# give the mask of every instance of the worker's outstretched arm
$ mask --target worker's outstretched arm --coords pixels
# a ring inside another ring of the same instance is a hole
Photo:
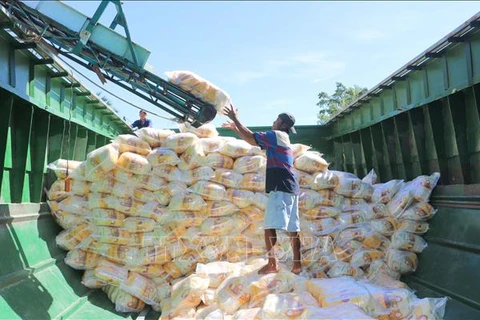
[[[225,106],[223,111],[226,116],[234,122],[232,123],[226,123],[221,126],[228,128],[232,130],[237,133],[240,137],[242,139],[250,144],[254,146],[258,145],[253,135],[252,131],[243,125],[238,118],[237,111],[231,103],[229,106]]]

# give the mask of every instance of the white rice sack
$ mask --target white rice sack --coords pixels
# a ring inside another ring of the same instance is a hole
[[[293,158],[295,159],[302,155],[307,151],[311,149],[311,147],[303,144],[297,143],[295,144],[291,144],[290,146],[292,150],[293,154]]]
[[[54,162],[48,164],[47,168],[55,172],[56,177],[60,179],[65,179],[70,174],[73,169],[75,169],[81,165],[83,163],[80,161],[67,160],[61,159],[59,159]],[[68,169],[68,175],[67,174],[67,167]]]
[[[200,138],[210,138],[219,136],[218,132],[215,127],[212,123],[208,123],[201,126],[197,128],[193,127],[191,124],[187,123],[183,123],[179,125],[180,132],[184,133],[188,132],[192,133],[196,135]]]
[[[124,152],[119,157],[117,162],[117,166],[129,172],[140,175],[147,174],[151,171],[151,166],[147,159],[143,156],[130,152]]]
[[[174,165],[179,164],[180,160],[177,155],[173,150],[162,148],[158,148],[156,149],[155,149],[147,155],[147,159],[152,166],[152,167],[162,165]]]
[[[206,154],[214,152],[218,152],[223,145],[224,145],[225,141],[219,137],[214,137],[210,138],[204,138],[200,139],[200,142],[204,151]]]
[[[266,166],[266,158],[262,156],[258,155],[256,156],[246,156],[236,159],[234,163],[233,169],[238,172],[244,174],[244,173],[261,172],[265,170]]]
[[[309,173],[322,172],[326,171],[328,168],[328,163],[322,158],[322,154],[317,152],[310,151],[306,151],[303,155],[298,157],[294,162],[294,166],[299,170]]]
[[[174,131],[170,130],[156,129],[148,127],[146,128],[142,128],[136,131],[135,132],[136,135],[142,140],[146,142],[150,145],[151,148],[156,148],[160,147],[167,137],[175,133]]]
[[[122,135],[118,135],[112,142],[118,145],[119,153],[127,152],[131,152],[146,156],[151,150],[150,145],[138,137],[133,135],[127,134]]]
[[[101,177],[103,173],[109,172],[115,168],[119,155],[118,149],[112,144],[108,144],[93,151],[88,154],[85,164],[85,177],[89,180],[95,180],[94,178],[97,176]]]
[[[250,155],[260,154],[260,147],[255,147],[244,141],[237,139],[233,140],[227,140],[223,146],[219,151],[220,153],[235,159],[241,157],[245,156]]]
[[[162,148],[170,149],[174,151],[178,154],[180,154],[184,152],[187,148],[196,143],[197,143],[198,139],[198,138],[195,134],[191,133],[177,133],[167,137],[162,145]]]
[[[213,105],[218,112],[222,112],[223,108],[231,103],[229,95],[223,90],[207,80],[192,72],[188,71],[171,71],[165,73],[171,83],[177,85],[184,90],[192,94],[199,99]]]

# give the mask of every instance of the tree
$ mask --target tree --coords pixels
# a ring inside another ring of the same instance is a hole
[[[346,87],[341,82],[336,82],[336,88],[335,92],[331,95],[325,92],[318,93],[318,99],[317,106],[319,106],[318,119],[318,124],[324,124],[329,120],[335,115],[368,91],[369,89],[355,85],[352,87]]]

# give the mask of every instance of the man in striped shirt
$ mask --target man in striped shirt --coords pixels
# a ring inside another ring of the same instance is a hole
[[[279,271],[274,252],[274,247],[277,240],[276,230],[286,230],[290,236],[293,254],[293,263],[292,272],[298,275],[301,271],[300,242],[298,233],[300,229],[300,224],[298,212],[298,200],[299,186],[295,176],[292,171],[293,165],[293,153],[290,146],[289,133],[296,133],[294,126],[295,120],[290,113],[281,113],[273,123],[272,130],[264,132],[252,132],[239,121],[236,109],[231,105],[224,108],[223,113],[233,121],[221,125],[234,131],[245,141],[266,151],[267,160],[266,179],[266,191],[269,195],[264,221],[265,239],[268,259],[268,263],[259,270],[259,274],[274,273]]]

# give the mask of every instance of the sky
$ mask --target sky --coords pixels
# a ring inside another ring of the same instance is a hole
[[[295,115],[297,125],[312,125],[317,123],[317,95],[321,92],[333,93],[337,81],[349,86],[359,85],[370,89],[478,12],[480,8],[479,2],[416,1],[400,2],[357,1],[351,2],[251,1],[123,1],[123,8],[133,41],[151,51],[148,63],[157,75],[166,79],[165,72],[175,70],[193,71],[228,92],[238,110],[241,121],[248,126],[271,125],[279,113],[286,111]],[[166,117],[171,115],[109,82],[102,87],[140,107]],[[138,118],[138,110],[105,93],[119,113],[131,122]],[[99,1],[65,1],[70,6],[91,17],[98,6]],[[149,114],[155,128],[173,128],[177,124]],[[111,3],[100,22],[108,26],[114,17],[115,9]],[[227,119],[219,113],[212,123],[218,126]],[[83,69],[81,72],[101,85],[92,72]],[[102,91],[84,80],[83,84],[93,92]],[[82,80],[82,76],[74,71],[75,76]],[[33,7],[39,1],[31,1]]]

